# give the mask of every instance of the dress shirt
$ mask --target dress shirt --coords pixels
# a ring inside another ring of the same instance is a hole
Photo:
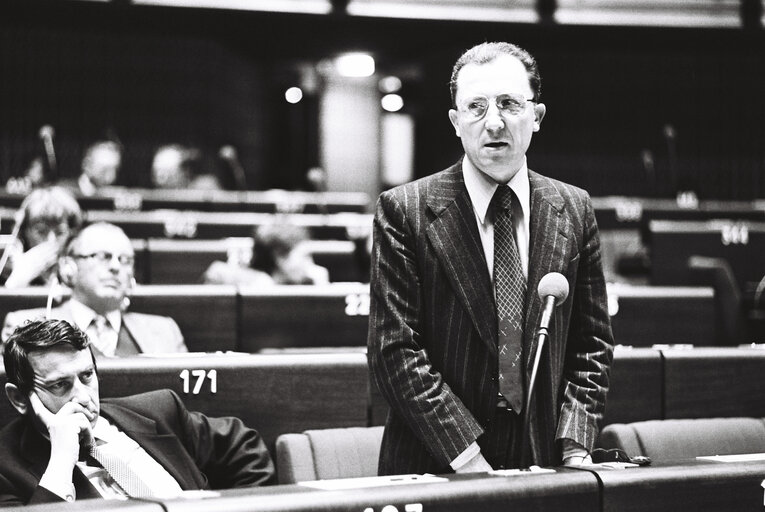
[[[98,314],[94,310],[73,298],[70,301],[73,319],[78,328],[86,332]],[[112,328],[116,333],[120,332],[122,321],[122,316],[120,310],[114,310],[103,315],[107,320]]]
[[[489,274],[493,277],[494,255],[494,229],[493,216],[488,215],[489,205],[496,190],[499,185],[482,172],[475,168],[468,158],[464,158],[462,166],[465,184],[475,213],[479,232]],[[511,179],[508,184],[515,194],[520,210],[514,204],[513,213],[513,222],[521,263],[525,277],[528,277],[529,256],[530,190],[527,165],[525,158],[522,166]]]

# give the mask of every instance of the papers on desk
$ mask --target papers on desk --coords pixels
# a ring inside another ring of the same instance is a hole
[[[448,482],[448,478],[439,477],[428,474],[423,475],[415,474],[402,475],[337,479],[300,482],[299,485],[318,489],[329,490],[343,490],[360,488],[399,485]]]
[[[765,453],[755,453],[751,454],[726,455],[702,456],[697,457],[697,460],[704,460],[716,462],[723,462],[727,463],[734,462],[765,461]]]
[[[489,475],[502,476],[516,476],[535,475],[549,473],[555,473],[556,471],[551,468],[542,468],[538,466],[532,466],[527,469],[509,469],[495,470],[489,471]]]

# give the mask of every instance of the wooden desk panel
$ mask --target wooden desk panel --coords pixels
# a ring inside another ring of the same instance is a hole
[[[616,344],[640,347],[649,347],[655,344],[677,344],[714,345],[716,341],[716,317],[713,288],[703,287],[676,287],[609,285],[608,290],[612,327]]]
[[[765,252],[765,222],[715,220],[703,222],[655,221],[649,224],[651,255],[651,283],[659,285],[683,285],[694,284],[686,262],[693,255],[722,258],[728,261],[741,290],[749,282],[758,282],[765,274],[765,260],[762,256]]]
[[[137,287],[131,298],[131,311],[149,312],[170,317],[176,321],[181,329],[187,346],[191,352],[204,352],[232,350],[236,348],[238,339],[237,292],[234,286],[202,285],[174,285],[170,286],[154,285]]]
[[[624,423],[663,418],[662,403],[663,378],[661,354],[658,350],[643,348],[631,349],[616,347],[610,376],[611,382],[607,398],[603,426],[612,423]]]
[[[233,212],[257,212],[268,213],[291,212],[311,213],[366,212],[370,205],[369,195],[362,192],[312,192],[279,190],[265,191],[214,191],[192,190],[165,190],[117,187],[109,187],[98,191],[96,196],[78,196],[77,201],[84,210],[115,210],[128,209],[147,210],[164,209]],[[0,191],[0,206],[18,209],[25,195]]]
[[[99,364],[100,393],[102,397],[129,395],[161,388],[173,389],[182,397],[188,409],[201,411],[211,416],[236,416],[260,432],[271,450],[277,435],[311,429],[362,426],[367,425],[367,369],[365,355],[358,353],[347,354],[273,355],[230,354],[200,356],[196,354],[161,357],[142,356],[104,361]],[[214,393],[212,386],[213,378],[217,386]],[[194,392],[200,378],[200,388]],[[181,374],[188,369],[187,378]]]
[[[674,512],[681,510],[698,512],[743,511],[763,511],[763,490],[760,484],[765,476],[765,462],[729,463],[698,462],[694,461],[674,465],[634,468],[622,470],[594,470],[602,484],[602,512],[629,512],[633,511]]]
[[[230,241],[226,239],[206,240],[195,239],[191,240],[161,238],[163,239],[148,239],[146,255],[146,273],[149,284],[199,284],[203,274],[214,261],[227,261],[229,248],[234,246],[235,240]],[[355,259],[353,242],[341,240],[312,240],[306,242],[307,250],[313,257],[316,263],[328,269],[331,281],[359,281],[360,271]],[[244,241],[252,239],[248,237]]]
[[[595,476],[587,472],[559,468],[558,473],[509,477],[488,477],[484,474],[464,475],[448,475],[448,482],[423,484],[393,485],[334,491],[316,490],[298,485],[291,485],[223,491],[221,497],[194,501],[166,500],[163,504],[168,512],[209,512],[213,510],[224,510],[228,512],[330,512],[392,511],[419,510],[427,512],[462,512],[479,510],[483,512],[518,510],[584,512],[595,512],[599,510],[599,490]]]
[[[264,288],[240,288],[241,308],[240,344],[238,350],[245,352],[256,352],[265,348],[362,346],[366,345],[369,306],[369,286],[356,283],[339,283],[325,286],[283,286]]]
[[[690,350],[663,350],[665,387],[665,418],[738,417],[765,417],[765,350],[729,348],[697,348]]]

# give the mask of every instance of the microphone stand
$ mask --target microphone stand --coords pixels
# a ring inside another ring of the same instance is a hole
[[[548,295],[545,299],[540,326],[536,333],[537,339],[537,344],[527,393],[522,426],[522,433],[519,462],[522,468],[528,468],[530,465],[528,460],[529,456],[530,434],[530,414],[536,380],[543,350],[549,334],[549,324],[556,306],[556,297],[553,295]]]

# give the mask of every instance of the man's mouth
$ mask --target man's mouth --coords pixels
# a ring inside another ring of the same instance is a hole
[[[509,145],[505,142],[499,141],[495,141],[497,142],[490,142],[485,144],[484,146],[489,148],[496,149],[503,148]]]

